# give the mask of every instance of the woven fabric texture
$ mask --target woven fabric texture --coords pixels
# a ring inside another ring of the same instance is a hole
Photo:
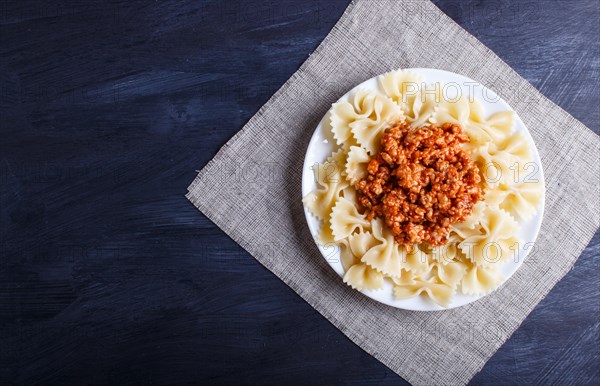
[[[202,170],[190,186],[187,197],[203,213],[262,264],[275,274],[359,346],[412,384],[466,384],[519,326],[532,310],[570,269],[599,226],[599,180],[599,137],[542,95],[485,46],[456,24],[429,1],[355,0],[320,46],[287,82]],[[334,101],[362,81],[394,68],[425,67],[447,70],[468,76],[495,91],[515,109],[530,131],[540,152],[546,180],[546,204],[543,224],[534,251],[513,277],[494,293],[466,306],[441,312],[414,312],[401,310],[380,304],[347,287],[328,265],[317,248],[306,224],[301,199],[301,178],[304,155],[314,129]]]

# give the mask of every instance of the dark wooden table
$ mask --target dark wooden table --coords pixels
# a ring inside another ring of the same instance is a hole
[[[1,2],[1,54],[0,223],[0,384],[299,384],[401,384],[405,382],[359,348],[204,217],[183,197],[195,174],[298,68],[339,19],[349,0],[265,1],[77,1],[37,2],[16,0]],[[482,1],[439,1],[435,3],[489,47],[551,99],[599,134],[600,33],[598,0]],[[599,384],[599,283],[600,238],[598,233],[573,268],[474,379],[472,384]]]

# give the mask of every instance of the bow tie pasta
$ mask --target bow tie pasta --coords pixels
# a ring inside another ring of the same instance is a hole
[[[450,306],[455,293],[477,296],[493,291],[505,280],[501,271],[504,263],[517,255],[521,242],[518,236],[522,223],[535,215],[544,196],[544,185],[532,177],[531,168],[535,168],[528,139],[514,128],[515,116],[511,110],[487,114],[481,104],[465,95],[452,99],[444,98],[440,84],[426,84],[423,77],[409,71],[397,70],[377,77],[379,91],[361,89],[349,95],[348,100],[334,104],[330,111],[331,132],[335,141],[335,150],[323,163],[312,167],[317,188],[303,199],[304,205],[321,223],[321,229],[316,238],[320,243],[332,243],[339,246],[341,262],[344,270],[343,281],[352,288],[363,291],[374,291],[392,287],[395,298],[404,299],[422,295],[443,307]],[[450,201],[441,196],[459,189],[453,185],[436,186],[435,175],[445,176],[451,173],[462,173],[477,185],[473,188],[467,186],[464,194],[472,194],[475,187],[483,193],[472,202],[465,199]],[[448,159],[473,162],[476,178],[459,167],[450,169],[440,156],[452,152]],[[447,233],[441,238],[426,238],[418,236],[433,224],[433,219],[438,219]],[[445,223],[438,215],[448,216],[455,211],[467,210],[467,215]],[[408,134],[396,134],[394,130],[399,123],[408,127]],[[410,159],[402,158],[401,145],[407,147]],[[398,144],[384,142],[391,132]],[[399,237],[399,232],[411,233],[410,237]],[[446,142],[434,135],[447,135]],[[395,208],[393,215],[385,215],[390,208]],[[407,223],[407,213],[414,217]]]

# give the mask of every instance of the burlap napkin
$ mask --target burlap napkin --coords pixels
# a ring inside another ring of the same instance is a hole
[[[219,227],[314,307],[358,345],[413,384],[465,384],[477,373],[491,356],[511,335],[536,305],[570,269],[599,226],[599,138],[593,132],[543,96],[486,47],[453,22],[429,1],[358,0],[353,2],[325,40],[303,65],[235,137],[227,143],[199,174],[189,188],[189,200]],[[496,91],[518,112],[533,136],[541,156],[546,178],[546,209],[536,251],[509,281],[493,294],[467,306],[440,312],[409,312],[382,305],[347,287],[328,265],[320,254],[306,225],[301,200],[301,171],[306,147],[315,127],[334,101],[361,81],[390,70],[409,67],[429,67],[447,70],[468,76]]]

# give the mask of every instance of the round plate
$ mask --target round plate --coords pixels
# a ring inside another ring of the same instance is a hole
[[[461,75],[442,70],[422,68],[405,69],[407,70],[422,75],[426,84],[440,83],[445,96],[452,99],[459,93],[473,97],[483,105],[486,116],[499,111],[514,110],[494,92],[485,87],[478,82]],[[321,121],[315,130],[307,150],[303,167],[302,182],[302,193],[303,197],[317,188],[312,169],[313,165],[324,162],[335,148],[330,126],[328,113]],[[425,296],[418,296],[408,299],[396,299],[393,295],[393,284],[386,279],[384,288],[377,290],[364,290],[360,292],[377,301],[398,308],[419,311],[432,311],[443,310],[458,307],[472,302],[484,296],[472,296],[464,295],[457,291],[448,307],[444,308],[436,304]],[[513,258],[502,265],[501,272],[507,281],[521,265],[528,254],[533,249],[542,221],[545,201],[543,196],[536,215],[528,221],[520,221],[521,229],[517,236],[523,241]],[[515,114],[515,130],[524,134],[528,141],[533,155],[533,165],[528,171],[527,177],[529,181],[536,180],[544,183],[544,178],[540,158],[532,138],[529,132],[520,118]],[[340,248],[334,244],[324,245],[316,242],[323,256],[338,275],[343,276],[344,272],[340,258]],[[360,84],[341,97],[337,102],[348,101],[350,95],[360,88],[376,91],[385,95],[375,77]],[[305,207],[305,213],[309,228],[316,241],[321,224]],[[340,285],[345,285],[340,279]]]

